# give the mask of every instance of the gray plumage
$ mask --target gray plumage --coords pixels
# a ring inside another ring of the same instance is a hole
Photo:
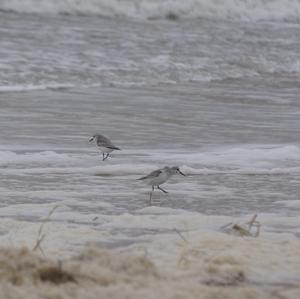
[[[162,170],[160,169],[156,170],[155,170],[150,173],[147,175],[138,179],[139,180],[144,180],[158,177],[162,172]]]
[[[114,150],[120,150],[120,148],[115,146],[111,141],[111,140],[103,135],[99,134],[96,134],[92,136],[92,138],[88,141],[91,142],[96,139],[96,144],[102,153],[103,159],[103,161],[107,159],[110,153]],[[106,153],[106,157],[105,155]]]
[[[160,185],[164,183],[172,176],[177,173],[182,174],[180,175],[186,176],[180,171],[179,167],[175,166],[173,167],[165,166],[164,168],[153,171],[147,175],[138,179],[144,181],[153,188],[150,194],[150,206],[152,203],[152,194],[154,190],[155,187],[165,193],[169,193],[168,192],[160,187]]]
[[[98,134],[99,135],[95,135],[92,137],[96,138],[96,142],[97,146],[104,146],[102,147],[110,148],[114,150],[120,150],[120,148],[116,147],[111,141],[110,139],[102,135]]]

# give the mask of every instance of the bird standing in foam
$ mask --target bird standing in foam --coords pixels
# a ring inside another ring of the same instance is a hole
[[[88,141],[91,142],[94,140],[96,140],[96,144],[98,148],[102,153],[102,161],[105,161],[109,156],[112,151],[116,150],[120,150],[120,148],[116,147],[111,141],[110,139],[104,136],[99,134],[96,134],[92,136],[92,138]]]
[[[178,173],[184,176],[185,176],[177,166],[169,167],[170,166],[165,166],[164,168],[156,170],[150,173],[146,176],[142,177],[137,180],[140,180],[145,181],[148,185],[152,186],[152,190],[150,193],[150,197],[149,204],[152,205],[152,194],[154,191],[155,187],[165,193],[169,193],[167,191],[160,187],[160,185],[166,182],[169,178]]]

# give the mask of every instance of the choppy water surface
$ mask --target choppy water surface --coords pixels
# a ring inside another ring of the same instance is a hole
[[[171,193],[166,196],[157,192],[155,197],[163,206],[220,215],[232,215],[259,212],[271,212],[287,215],[298,214],[294,209],[285,209],[275,201],[297,200],[299,187],[300,155],[297,127],[299,105],[292,99],[282,99],[282,104],[267,98],[260,90],[256,90],[258,101],[247,97],[247,86],[238,94],[237,85],[230,84],[233,91],[229,96],[220,84],[186,86],[126,89],[122,88],[99,88],[79,90],[40,91],[2,94],[1,127],[1,172],[2,216],[10,215],[30,220],[38,216],[26,209],[26,204],[56,203],[69,208],[68,221],[88,221],[98,214],[136,213],[147,205],[149,187],[137,182],[137,178],[156,168],[167,164],[181,166],[187,177],[174,177],[166,187]],[[88,142],[89,136],[96,131],[105,132],[123,151],[112,153],[112,158],[103,163],[96,148]],[[22,212],[13,208],[17,204],[23,204]]]
[[[282,81],[286,84],[298,82],[300,70],[299,49],[299,24],[286,22],[243,22],[212,19],[193,19],[174,21],[139,21],[132,19],[65,16],[42,16],[11,14],[2,13],[0,18],[1,36],[0,64],[3,71],[0,76],[1,90],[11,90],[66,86],[92,86],[123,85],[128,86],[167,84],[176,84],[180,82],[205,82],[235,79],[248,79],[274,81],[278,84]]]
[[[265,231],[299,234],[300,146],[299,120],[300,116],[299,94],[300,90],[299,22],[279,20],[246,21],[204,18],[168,20],[147,20],[91,16],[14,14],[1,12],[0,17],[0,141],[0,215],[18,220],[35,221],[43,218],[54,205],[59,205],[51,220],[82,227],[81,237],[85,234],[84,227],[90,227],[103,234],[93,237],[94,241],[116,245],[143,240],[153,234],[157,236],[177,226],[196,229],[198,224],[192,223],[190,211],[200,219],[204,214],[212,216],[206,224],[209,229],[215,228],[231,218],[256,213],[260,215]],[[160,203],[160,208],[146,208],[150,189],[135,179],[163,165],[179,165],[188,176],[174,178],[164,186],[170,194],[155,193],[154,199]],[[96,148],[87,141],[96,131],[109,136],[122,151],[113,153],[111,158],[103,163]],[[81,245],[89,239],[84,238],[75,245]]]

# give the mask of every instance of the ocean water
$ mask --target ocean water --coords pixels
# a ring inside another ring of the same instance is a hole
[[[191,242],[202,234],[208,237],[208,250],[217,241],[220,251],[232,241],[218,232],[220,227],[229,222],[244,222],[256,213],[261,224],[262,242],[270,248],[279,242],[294,242],[285,268],[280,267],[272,282],[298,283],[299,269],[291,270],[297,259],[300,218],[300,132],[299,128],[300,112],[300,1],[294,1],[186,1],[59,1],[0,1],[0,237],[2,244],[34,246],[40,223],[54,206],[59,205],[45,227],[47,234],[43,249],[50,254],[68,256],[91,244],[128,252],[137,252],[145,245],[157,263],[166,264],[171,257],[160,249],[171,247],[179,238],[174,229],[184,232]],[[187,177],[175,176],[163,186],[169,194],[154,191],[154,207],[148,206],[150,188],[136,179],[155,169],[167,165],[178,165]],[[88,140],[96,132],[110,137],[122,150],[113,152],[110,158],[102,162],[100,152]],[[258,265],[252,260],[262,279],[273,273],[272,269],[268,272],[265,265]],[[275,262],[277,252],[270,256],[270,263]],[[244,250],[243,244],[238,242],[236,250]],[[286,262],[283,255],[281,266]]]

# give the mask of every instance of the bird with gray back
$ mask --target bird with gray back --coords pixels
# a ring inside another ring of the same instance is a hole
[[[152,194],[154,190],[155,187],[165,193],[169,193],[167,191],[160,187],[160,185],[166,182],[169,178],[178,173],[184,176],[185,176],[177,166],[169,167],[170,166],[165,166],[164,168],[156,170],[150,173],[146,176],[140,178],[137,180],[141,180],[145,182],[152,187],[152,191],[150,193],[150,197],[149,204],[152,205]]]
[[[108,138],[104,136],[99,134],[96,134],[92,136],[92,138],[88,141],[91,142],[94,140],[96,140],[96,144],[99,149],[102,153],[102,161],[105,161],[109,156],[112,151],[116,150],[120,150],[120,148],[116,147]]]

